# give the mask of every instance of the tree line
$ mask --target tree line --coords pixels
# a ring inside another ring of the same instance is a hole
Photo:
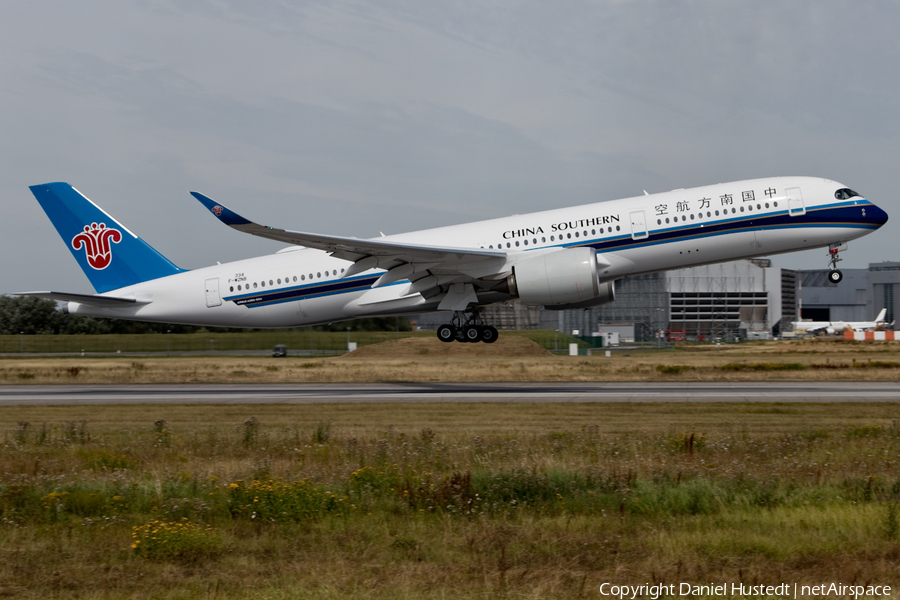
[[[1,295],[0,300],[0,335],[19,335],[59,334],[67,335],[104,334],[183,333],[214,331],[239,332],[248,330],[237,328],[209,328],[196,326],[97,318],[66,314],[60,309],[55,301],[29,296],[15,296]],[[409,331],[411,327],[408,319],[404,317],[386,317],[382,318],[367,318],[318,326],[310,329],[325,331],[344,331],[349,327],[355,331]]]

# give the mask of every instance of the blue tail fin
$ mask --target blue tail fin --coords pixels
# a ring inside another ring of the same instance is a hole
[[[67,183],[60,182],[29,186],[32,192],[52,222],[95,289],[99,293],[181,272],[183,271]]]

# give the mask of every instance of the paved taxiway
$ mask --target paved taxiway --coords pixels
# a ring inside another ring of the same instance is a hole
[[[627,382],[619,383],[498,383],[321,384],[204,384],[118,385],[0,386],[0,406],[34,405],[135,404],[250,404],[283,403],[305,404],[320,403],[452,402],[804,402],[900,402],[900,387],[891,382],[794,382],[662,383]]]

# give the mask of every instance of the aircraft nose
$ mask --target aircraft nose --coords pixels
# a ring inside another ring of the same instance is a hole
[[[888,221],[888,214],[881,208],[873,204],[866,208],[866,219],[868,220],[878,227],[880,227]]]

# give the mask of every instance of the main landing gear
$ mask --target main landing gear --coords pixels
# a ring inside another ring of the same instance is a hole
[[[478,310],[468,313],[456,311],[450,323],[439,326],[437,330],[437,337],[443,342],[451,342],[455,341],[475,343],[479,342],[492,343],[498,339],[498,331],[495,327],[482,324]]]
[[[831,269],[828,275],[828,280],[834,284],[838,284],[843,278],[842,272],[836,268],[836,264],[842,260],[839,256],[839,252],[847,249],[847,244],[842,242],[840,243],[832,244],[828,247],[830,263],[831,263]]]

